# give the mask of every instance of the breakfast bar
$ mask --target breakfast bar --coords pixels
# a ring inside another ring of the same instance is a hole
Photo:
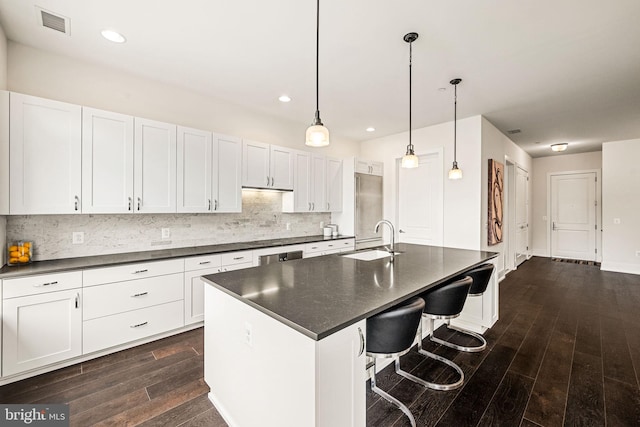
[[[211,389],[209,397],[230,426],[364,426],[366,421],[365,394],[366,377],[365,354],[366,319],[495,257],[497,253],[407,244],[398,244],[393,262],[387,256],[369,257],[352,254],[338,254],[267,265],[255,268],[203,276],[205,288],[205,380]]]

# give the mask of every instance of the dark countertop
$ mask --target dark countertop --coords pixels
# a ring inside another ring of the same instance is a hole
[[[408,244],[398,244],[396,250],[404,253],[395,256],[394,262],[390,263],[389,258],[367,261],[356,260],[336,254],[266,265],[251,269],[239,270],[203,276],[206,282],[315,340],[319,340],[352,324],[376,314],[456,275],[497,256],[494,252],[478,251]]]
[[[352,236],[325,237],[321,235],[288,238],[275,239],[225,244],[147,251],[83,257],[44,261],[36,261],[26,265],[16,266],[4,266],[0,271],[0,279],[26,276],[82,269],[93,268],[132,263],[154,261],[184,257],[267,248],[324,241],[349,239],[354,237]]]

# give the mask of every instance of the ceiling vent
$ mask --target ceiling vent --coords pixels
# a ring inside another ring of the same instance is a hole
[[[36,7],[38,19],[38,23],[44,27],[54,30],[67,35],[70,35],[70,23],[69,18],[59,15],[53,13],[49,11]]]
[[[518,134],[521,133],[521,129],[511,129],[513,130],[509,130],[506,132],[510,135]]]

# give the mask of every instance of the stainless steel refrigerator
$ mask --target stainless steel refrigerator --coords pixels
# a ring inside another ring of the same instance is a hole
[[[374,230],[375,225],[379,220],[383,219],[383,181],[381,176],[355,173],[355,200],[356,204],[355,223],[355,239],[356,249],[381,245],[382,243],[382,228],[377,234]]]

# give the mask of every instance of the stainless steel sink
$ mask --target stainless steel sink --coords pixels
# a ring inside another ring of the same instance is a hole
[[[344,257],[360,260],[366,261],[370,261],[384,258],[392,256],[391,252],[386,251],[382,250],[375,249],[373,250],[369,250],[357,252],[349,254],[341,255]],[[401,254],[401,252],[394,252],[393,255],[396,256]]]

